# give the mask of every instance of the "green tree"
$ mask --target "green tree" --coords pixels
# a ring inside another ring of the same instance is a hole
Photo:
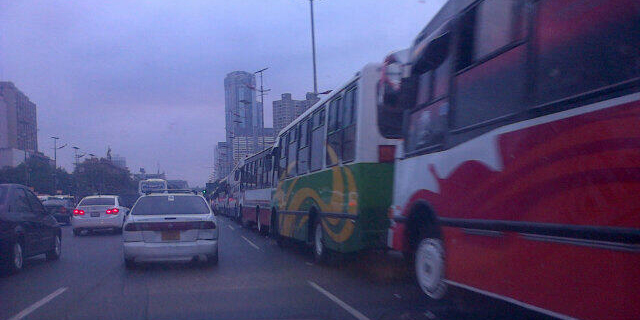
[[[15,167],[6,167],[0,170],[0,183],[13,183],[22,184],[33,188],[37,193],[44,194],[55,194],[58,189],[64,194],[73,192],[73,183],[71,175],[61,168],[54,169],[50,164],[49,160],[45,158],[32,156],[26,161]]]
[[[98,159],[88,159],[79,164],[73,172],[73,176],[77,185],[77,194],[81,197],[94,194],[111,194],[122,195],[135,194],[136,190],[128,170],[113,165],[108,159],[102,158]]]

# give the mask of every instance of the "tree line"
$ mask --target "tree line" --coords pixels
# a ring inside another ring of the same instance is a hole
[[[113,194],[120,195],[127,202],[135,201],[137,197],[137,181],[133,180],[128,169],[115,166],[107,158],[95,158],[87,159],[77,165],[72,173],[68,173],[64,168],[54,168],[46,158],[32,156],[16,167],[5,167],[0,170],[0,183],[13,183],[22,184],[31,188],[38,194],[69,194],[74,195],[79,199],[87,195],[102,194]]]

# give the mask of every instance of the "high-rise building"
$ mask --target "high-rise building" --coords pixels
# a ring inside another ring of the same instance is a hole
[[[6,166],[15,166],[23,162],[25,158],[36,153],[38,149],[37,142],[37,128],[36,105],[11,82],[0,82],[0,168]]]
[[[264,130],[263,105],[256,101],[256,82],[254,74],[242,71],[235,71],[228,74],[225,78],[225,123],[226,133],[227,163],[224,167],[230,169],[241,159],[248,154],[252,154],[260,150],[263,147],[262,138]]]
[[[228,147],[226,142],[218,142],[215,147],[214,154],[214,179],[221,179],[225,177],[229,174],[230,170],[230,165],[228,153]]]
[[[290,93],[285,93],[281,95],[281,100],[273,101],[273,124],[274,134],[276,135],[285,127],[320,99],[313,93],[308,92],[305,100],[293,100]]]

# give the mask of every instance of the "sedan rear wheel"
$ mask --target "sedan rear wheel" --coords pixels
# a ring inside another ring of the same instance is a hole
[[[14,273],[20,271],[23,267],[24,259],[22,247],[20,243],[16,242],[13,246],[12,253],[12,262],[10,272]]]
[[[19,272],[23,267],[24,258],[23,254],[23,250],[22,246],[20,242],[15,242],[7,248],[7,259],[3,260],[0,266],[1,271],[11,274]]]

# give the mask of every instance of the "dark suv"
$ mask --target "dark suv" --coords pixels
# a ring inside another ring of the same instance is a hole
[[[42,202],[44,206],[54,217],[59,223],[64,223],[68,225],[71,223],[71,217],[74,207],[69,200],[53,198],[53,199],[46,200]]]
[[[0,269],[9,273],[13,273],[22,270],[24,258],[45,253],[47,260],[55,260],[59,258],[61,251],[61,230],[56,220],[45,208],[40,201],[27,187],[16,184],[0,184]]]

